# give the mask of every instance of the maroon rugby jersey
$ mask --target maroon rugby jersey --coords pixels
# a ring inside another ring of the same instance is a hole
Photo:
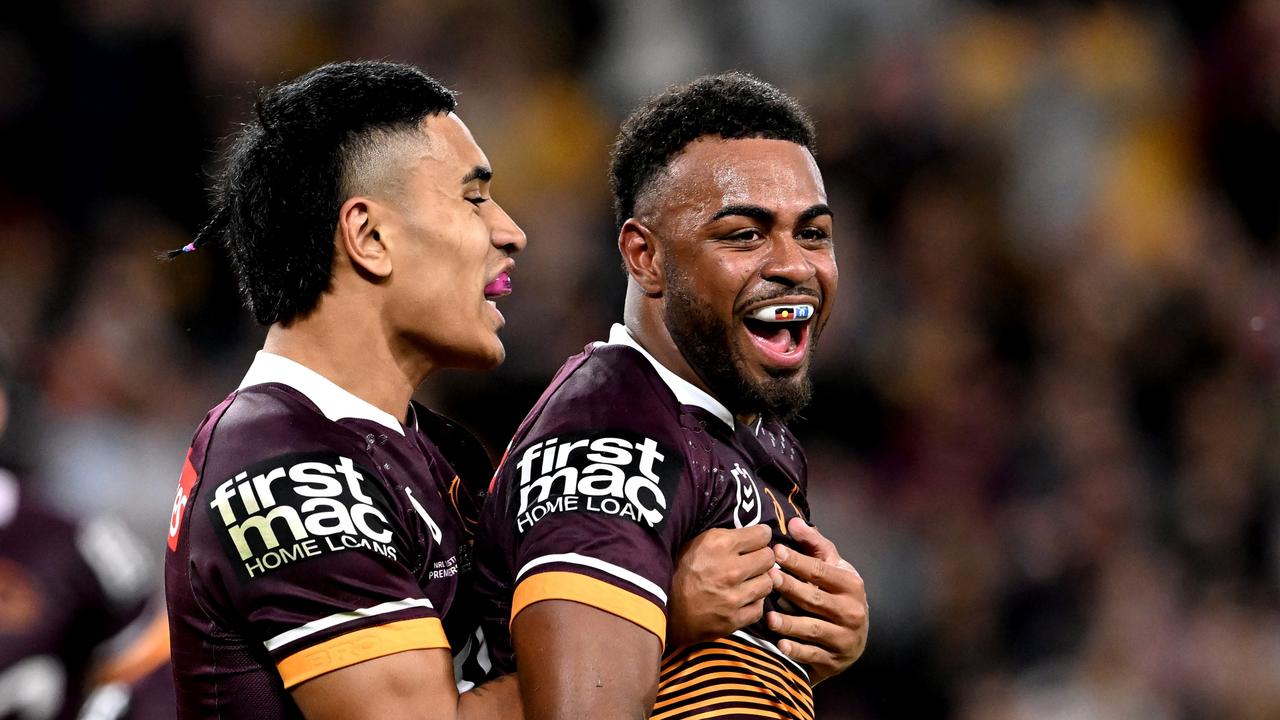
[[[411,649],[452,647],[458,676],[471,674],[464,665],[475,662],[476,624],[466,598],[470,569],[470,525],[476,522],[479,496],[491,470],[483,448],[465,431],[413,403],[406,425],[298,363],[260,351],[240,388],[208,414],[196,433],[184,467],[170,523],[165,582],[181,717],[271,719],[301,717],[288,689],[321,674],[373,658]]]
[[[496,673],[515,670],[508,623],[526,606],[545,599],[578,601],[632,621],[665,641],[667,604],[676,555],[685,543],[707,529],[769,524],[776,542],[788,542],[786,520],[796,516],[807,518],[805,457],[790,433],[776,421],[745,428],[719,401],[667,370],[637,344],[624,327],[616,325],[608,343],[597,343],[566,363],[520,427],[496,475],[484,510],[478,555],[478,588],[485,602],[484,629]],[[780,653],[774,644],[777,635],[760,623],[718,641],[665,650],[652,718],[733,717],[813,718],[812,694],[805,669]],[[777,608],[771,597],[765,609]]]
[[[92,681],[127,674],[126,658],[136,657],[150,667],[163,664],[163,636],[148,632],[157,616],[147,612],[153,581],[144,549],[123,526],[108,520],[73,521],[44,506],[22,490],[14,477],[0,469],[0,719],[43,720],[74,717]],[[149,657],[150,648],[161,652],[161,657]]]

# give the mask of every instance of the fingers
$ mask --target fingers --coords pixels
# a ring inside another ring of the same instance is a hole
[[[774,551],[770,548],[766,547],[741,556],[736,560],[740,577],[739,580],[744,580],[752,577],[764,575],[774,567],[775,561]]]
[[[797,516],[788,521],[788,531],[795,540],[802,545],[808,555],[833,565],[839,564],[842,560],[835,545],[818,531],[816,527],[810,525],[803,519]]]
[[[823,648],[816,646],[784,639],[778,642],[777,647],[787,656],[791,659],[815,669],[842,665],[839,659],[831,652]]]
[[[766,620],[769,628],[792,639],[801,640],[826,648],[838,648],[848,644],[854,639],[854,631],[816,617],[791,615],[772,611],[767,614]]]
[[[741,554],[746,554],[767,547],[772,535],[771,530],[767,525],[760,524],[738,529],[724,530],[724,532],[732,535],[732,547]]]
[[[835,592],[845,592],[861,590],[862,578],[850,564],[842,560],[837,564],[829,563],[822,560],[799,553],[783,545],[778,545],[773,548],[775,561],[788,573],[796,578],[813,584],[823,589]]]

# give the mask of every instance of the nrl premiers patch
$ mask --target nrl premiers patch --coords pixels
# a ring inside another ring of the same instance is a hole
[[[523,534],[549,515],[570,512],[589,512],[630,520],[646,528],[659,530],[665,525],[683,467],[683,458],[673,450],[650,437],[629,431],[592,431],[563,434],[546,438],[526,447],[507,460],[512,468],[509,482],[513,484],[514,523],[517,533]]]
[[[397,561],[406,551],[394,532],[389,518],[394,516],[385,493],[376,476],[347,457],[332,453],[299,453],[277,457],[252,466],[215,486],[206,504],[214,528],[233,563],[246,578],[257,578],[290,564],[336,552],[355,551],[374,553]]]

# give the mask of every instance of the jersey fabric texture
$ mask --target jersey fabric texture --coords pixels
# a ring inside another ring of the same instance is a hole
[[[167,644],[158,612],[147,604],[153,589],[148,557],[134,536],[117,522],[104,519],[77,521],[63,516],[27,494],[12,475],[0,469],[0,719],[49,720],[74,717],[92,683],[114,679],[128,681],[135,670],[164,666]],[[163,682],[155,690],[165,693]]]
[[[776,542],[789,542],[785,523],[792,517],[808,518],[805,457],[788,430],[776,421],[744,427],[719,401],[670,372],[639,346],[624,327],[615,325],[607,343],[594,343],[564,365],[518,430],[496,474],[485,509],[478,553],[478,589],[485,601],[484,627],[496,673],[515,670],[508,624],[529,604],[551,599],[577,601],[632,621],[665,642],[668,596],[677,553],[687,541],[707,529],[769,524]],[[782,654],[774,645],[777,635],[760,623],[718,641],[665,650],[652,718],[725,717],[813,718],[812,692],[805,669]],[[778,609],[772,597],[765,610]]]
[[[239,389],[208,414],[196,433],[184,465],[169,525],[166,583],[180,718],[301,718],[288,689],[322,674],[374,658],[412,649],[452,648],[457,677],[483,675],[475,651],[479,642],[468,596],[471,532],[491,466],[482,447],[465,430],[413,403],[404,424],[300,364],[260,351]]]

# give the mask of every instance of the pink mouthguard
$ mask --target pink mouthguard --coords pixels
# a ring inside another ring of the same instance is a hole
[[[504,272],[497,276],[494,280],[485,286],[483,291],[486,296],[491,296],[505,294],[510,292],[512,287],[512,283],[508,273]]]

